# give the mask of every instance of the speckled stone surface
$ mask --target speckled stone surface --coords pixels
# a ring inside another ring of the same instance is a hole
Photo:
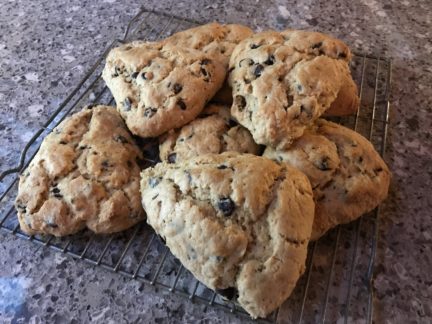
[[[277,1],[177,1],[173,4],[151,0],[146,2],[146,6],[202,21],[217,20],[244,23],[258,30],[287,27],[317,30],[333,34],[347,42],[353,49],[365,52],[380,53],[393,60],[391,111],[386,159],[393,173],[390,196],[382,207],[375,270],[374,319],[376,323],[432,323],[432,190],[430,184],[432,180],[432,69],[431,65],[432,49],[432,3],[428,0],[395,0]],[[0,7],[0,171],[7,169],[15,164],[25,143],[73,88],[111,40],[120,35],[128,21],[140,9],[140,1],[20,1],[4,1]],[[25,323],[143,322],[152,323],[204,322],[235,323],[246,320],[209,306],[193,303],[185,299],[76,260],[0,231],[0,322]],[[357,310],[349,317],[353,322],[363,323],[365,314]],[[282,322],[289,322],[283,311],[278,318]],[[318,258],[317,269],[325,268],[325,262],[320,264]],[[344,285],[336,279],[333,286]],[[346,247],[350,247],[348,236]]]

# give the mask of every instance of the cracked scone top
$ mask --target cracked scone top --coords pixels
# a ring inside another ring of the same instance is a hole
[[[215,22],[178,32],[169,37],[163,41],[165,44],[170,45],[196,49],[212,56],[222,62],[226,70],[228,70],[229,60],[234,49],[237,44],[244,39],[252,35],[253,31],[249,28],[245,26],[237,24],[228,24],[224,25]]]
[[[264,151],[264,156],[280,162],[287,163],[297,168],[308,176],[313,188],[316,207],[311,239],[316,240],[332,228],[339,224],[347,223],[374,209],[382,201],[387,197],[390,179],[390,171],[371,143],[362,136],[354,131],[342,126],[320,118],[311,128],[306,130],[303,136],[296,140],[290,148],[285,150],[275,150],[269,147]]]
[[[226,74],[225,70],[221,62],[212,58],[212,56],[203,52],[188,48],[176,46],[169,46],[165,47],[163,42],[155,43],[134,42],[112,49],[107,57],[105,67],[103,71],[103,78],[115,99],[118,110],[132,133],[145,138],[158,136],[171,129],[181,127],[195,118],[222,85]]]
[[[231,296],[238,293],[238,303],[254,317],[264,317],[280,305],[290,294],[300,276],[304,272],[308,241],[310,237],[314,211],[314,206],[310,184],[304,174],[285,164],[280,165],[268,159],[253,155],[227,152],[220,154],[208,154],[176,164],[161,163],[142,172],[141,189],[143,207],[147,214],[147,221],[165,240],[172,253],[202,282],[209,287]]]
[[[239,42],[253,34],[252,30],[245,26],[237,24],[221,24],[215,22],[178,32],[164,40],[164,43],[169,46],[171,45],[192,48],[204,52],[212,57],[222,63],[222,64],[227,75],[230,57],[235,47]],[[232,91],[226,80],[221,88],[213,97],[211,101],[229,105],[232,105]]]
[[[230,118],[229,108],[221,105],[209,104],[197,119],[177,130],[172,130],[161,137],[161,143],[159,147],[160,159],[172,163],[178,162],[190,158],[209,153],[220,153],[230,151],[245,153],[258,154],[260,148],[254,141],[251,135],[247,129],[236,123]]]
[[[351,78],[348,63],[351,57],[350,49],[342,42],[326,35],[314,32],[288,30],[281,32],[270,31],[256,34],[242,41],[234,50],[230,60],[229,82],[233,90],[233,96],[234,100],[231,111],[233,116],[244,126],[249,129],[257,143],[271,146],[275,148],[284,148],[289,147],[293,140],[301,136],[305,128],[326,111],[335,100],[339,92],[346,82],[347,78]]]
[[[87,227],[97,233],[110,233],[124,230],[144,219],[144,213],[140,201],[139,183],[140,179],[140,168],[136,162],[141,158],[141,153],[130,135],[117,111],[113,107],[97,106],[90,109],[85,109],[67,118],[46,137],[32,162],[20,177],[18,193],[15,204],[21,229],[28,234],[46,233],[61,236],[75,233]]]

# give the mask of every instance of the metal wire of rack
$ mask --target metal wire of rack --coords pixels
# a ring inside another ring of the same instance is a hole
[[[127,231],[108,236],[96,236],[87,231],[64,238],[56,238],[52,236],[29,236],[20,230],[13,203],[17,191],[18,173],[28,165],[36,153],[44,137],[67,116],[81,109],[84,105],[93,103],[112,104],[113,99],[101,78],[104,59],[110,49],[122,43],[136,39],[155,40],[169,35],[179,30],[193,27],[202,23],[162,12],[143,8],[129,23],[122,39],[117,39],[112,42],[73,91],[27,143],[20,157],[19,165],[0,174],[0,228],[4,231],[109,270],[140,281],[166,289],[176,294],[247,317],[247,313],[235,302],[226,301],[195,279],[169,251],[147,224],[142,223]],[[259,321],[267,322],[296,323],[335,322],[342,319],[344,323],[360,318],[372,324],[373,314],[373,268],[378,239],[379,207],[351,224],[337,227],[320,240],[310,244],[307,262],[307,269],[290,298],[276,311],[267,318]],[[382,156],[385,152],[390,108],[391,60],[371,55],[355,54],[351,66],[353,76],[359,86],[361,105],[356,115],[333,120],[358,131],[372,142]]]

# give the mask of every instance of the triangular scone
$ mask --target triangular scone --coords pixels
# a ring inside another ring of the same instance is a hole
[[[144,212],[141,205],[139,188],[140,172],[138,161],[142,156],[119,114],[113,107],[97,106],[90,109],[86,109],[67,118],[54,129],[44,140],[38,152],[29,166],[20,177],[18,192],[15,204],[21,229],[28,234],[52,234],[56,236],[62,236],[75,233],[87,227],[97,233],[110,233],[124,230],[144,219]]]
[[[236,123],[230,118],[229,107],[212,104],[207,106],[200,116],[206,113],[205,115],[194,120],[180,129],[170,131],[161,137],[159,149],[161,160],[173,163],[201,155],[211,153],[219,153],[231,151],[243,153],[259,154],[260,147],[254,141],[251,135],[247,129]]]
[[[264,317],[280,305],[291,293],[298,279],[304,271],[308,244],[313,220],[314,206],[310,184],[304,174],[287,165],[280,165],[263,157],[229,152],[215,155],[209,154],[175,164],[161,163],[142,172],[141,189],[143,206],[147,214],[147,221],[165,240],[172,253],[202,282],[209,287],[238,295],[238,302],[254,317]]]
[[[315,218],[312,233],[312,239],[316,240],[330,229],[339,224],[347,223],[374,209],[382,201],[387,197],[390,179],[390,172],[385,163],[369,141],[356,132],[340,125],[319,118],[314,126],[305,131],[304,135],[295,141],[289,149],[283,150],[275,150],[269,147],[264,151],[264,156],[283,163],[287,163],[307,174],[313,188],[316,207]]]
[[[171,129],[180,127],[191,121],[201,112],[205,105],[221,87],[226,75],[225,69],[222,63],[216,60],[212,56],[201,51],[183,47],[171,46],[164,47],[163,42],[156,43],[134,42],[111,50],[107,57],[105,67],[103,71],[103,78],[114,96],[118,110],[132,133],[141,137],[156,137]]]
[[[258,33],[242,41],[234,50],[230,60],[229,82],[233,90],[234,101],[232,107],[231,112],[238,122],[249,130],[257,143],[270,146],[279,149],[287,148],[294,140],[302,135],[305,128],[310,125],[326,111],[336,99],[347,78],[351,78],[348,63],[351,57],[350,49],[342,42],[326,35],[314,32],[288,30],[281,32],[271,31]]]

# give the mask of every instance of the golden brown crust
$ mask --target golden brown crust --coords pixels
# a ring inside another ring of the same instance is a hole
[[[232,88],[234,101],[231,110],[232,115],[251,132],[257,143],[281,149],[286,148],[297,138],[303,134],[305,128],[310,125],[325,112],[336,98],[345,80],[350,77],[348,64],[351,54],[348,47],[342,42],[323,34],[311,32],[290,30],[281,32],[269,31],[256,34],[244,40],[234,49],[230,62],[230,72],[228,80]]]
[[[313,127],[307,130],[303,136],[294,142],[290,148],[285,150],[275,150],[271,148],[267,148],[263,155],[274,160],[290,164],[306,174],[311,182],[313,189],[316,206],[315,217],[311,239],[316,240],[336,225],[350,222],[373,209],[387,197],[391,174],[388,168],[371,143],[359,134],[338,124],[319,119]]]
[[[144,219],[144,213],[140,204],[139,183],[139,175],[140,169],[137,162],[141,154],[116,110],[112,107],[98,106],[91,109],[86,109],[67,118],[46,137],[33,161],[20,178],[18,194],[15,204],[18,212],[18,217],[22,230],[29,234],[52,234],[56,236],[62,236],[75,233],[86,227],[97,233],[109,233],[123,230]]]
[[[226,75],[223,64],[209,54],[193,49],[166,45],[162,42],[158,43],[150,43],[134,42],[111,50],[106,60],[106,65],[103,72],[103,78],[111,91],[116,101],[118,110],[133,134],[143,137],[156,137],[171,129],[181,127],[195,118],[222,85]]]
[[[354,114],[356,113],[359,107],[360,101],[358,96],[358,92],[357,87],[355,83],[350,76],[346,76],[345,80],[342,85],[335,100],[333,101],[328,110],[325,111],[324,116],[344,116]]]
[[[202,118],[198,118],[188,124],[177,130],[172,130],[161,137],[159,149],[160,159],[172,163],[183,161],[190,158],[209,153],[214,153],[214,154],[231,151],[242,153],[258,154],[259,150],[259,146],[254,142],[252,137],[248,130],[241,126],[233,122],[230,118],[229,108],[222,106],[213,104],[207,106],[202,113]]]
[[[211,154],[205,155],[176,164],[161,163],[142,172],[141,190],[143,206],[148,216],[147,221],[164,239],[174,255],[202,282],[213,289],[238,291],[238,302],[254,317],[265,316],[279,306],[290,294],[303,271],[313,218],[314,207],[311,188],[307,178],[300,172],[286,165],[279,165],[263,157],[229,152],[217,155]]]

